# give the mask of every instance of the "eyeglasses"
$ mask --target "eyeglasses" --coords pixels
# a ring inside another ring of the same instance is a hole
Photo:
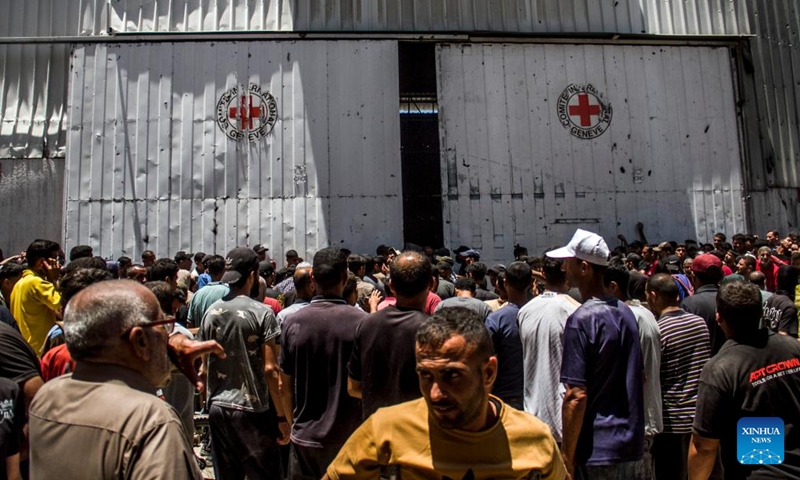
[[[174,331],[175,321],[175,316],[167,316],[162,320],[160,320],[143,324],[133,326],[125,330],[121,335],[123,338],[129,335],[133,328],[139,327],[144,328],[162,326],[165,331],[170,334]]]

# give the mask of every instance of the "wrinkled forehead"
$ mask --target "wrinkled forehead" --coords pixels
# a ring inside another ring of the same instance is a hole
[[[445,340],[440,346],[430,344],[420,345],[418,342],[415,347],[417,363],[434,363],[438,364],[459,363],[468,363],[474,355],[476,349],[476,345],[470,345],[462,335],[454,335]]]

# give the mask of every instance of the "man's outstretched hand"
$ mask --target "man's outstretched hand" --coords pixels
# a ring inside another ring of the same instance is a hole
[[[205,378],[201,377],[199,372],[205,356],[209,354],[213,354],[224,359],[226,355],[223,348],[215,341],[202,341],[192,340],[180,333],[169,336],[168,352],[173,363],[196,387],[198,391],[202,392],[205,388]]]

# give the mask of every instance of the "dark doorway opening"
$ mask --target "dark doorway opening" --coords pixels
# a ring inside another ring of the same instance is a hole
[[[402,175],[404,242],[437,248],[443,246],[442,196],[435,52],[435,43],[404,43],[400,42],[399,47],[401,152]]]

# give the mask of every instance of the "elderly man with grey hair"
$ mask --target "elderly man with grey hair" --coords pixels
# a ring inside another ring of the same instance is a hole
[[[168,336],[174,327],[174,318],[164,317],[155,296],[146,288],[132,281],[120,280],[94,284],[77,294],[68,304],[64,316],[65,338],[70,354],[77,363],[74,373],[49,382],[39,391],[30,408],[30,479],[59,478],[63,480],[91,478],[99,479],[126,478],[202,479],[178,415],[171,406],[154,395],[155,389],[169,378]]]

